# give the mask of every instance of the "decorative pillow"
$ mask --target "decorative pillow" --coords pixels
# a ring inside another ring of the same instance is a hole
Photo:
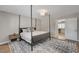
[[[24,31],[22,32],[27,32],[27,30],[25,29],[21,29]]]
[[[31,28],[29,28],[28,27],[27,32],[31,32]],[[34,30],[34,28],[32,28],[32,33]]]
[[[29,28],[28,27],[27,32],[31,32],[31,29]]]

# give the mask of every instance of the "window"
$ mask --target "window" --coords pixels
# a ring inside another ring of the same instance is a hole
[[[63,23],[59,23],[58,26],[58,28],[65,28],[65,24]]]

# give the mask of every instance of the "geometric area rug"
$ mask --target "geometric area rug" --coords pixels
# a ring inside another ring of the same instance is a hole
[[[77,52],[76,47],[76,42],[65,40],[60,40],[53,38],[50,40],[48,39],[43,42],[41,42],[37,44],[34,46],[33,47],[33,51],[31,51],[31,48],[29,44],[22,40],[23,41],[18,41],[10,42],[9,44],[11,51],[11,53],[76,53]]]

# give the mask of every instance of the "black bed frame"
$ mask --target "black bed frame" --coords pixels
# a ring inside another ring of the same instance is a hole
[[[31,28],[30,26],[31,31],[31,35],[32,39],[31,37],[31,43],[30,43],[26,41],[27,43],[31,45],[31,51],[33,51],[34,41],[33,43],[32,31],[33,27],[32,26],[32,5],[30,6],[31,8]],[[20,35],[20,34],[22,31],[22,29],[26,29],[30,27],[22,28],[20,28],[20,16],[22,15],[19,15],[19,40],[23,40]],[[50,30],[51,32],[50,27],[50,14],[48,15],[49,17],[49,37],[48,37],[51,41],[51,37]],[[35,26],[34,29],[36,30]],[[40,41],[39,39],[38,43]],[[36,43],[37,43],[37,42],[36,41]]]

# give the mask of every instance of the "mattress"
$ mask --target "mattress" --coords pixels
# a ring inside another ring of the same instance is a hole
[[[21,38],[30,43],[31,43],[31,32],[23,32],[19,35],[21,35]],[[43,31],[36,31],[32,32],[32,35],[33,37],[36,36],[48,33],[49,32]]]

